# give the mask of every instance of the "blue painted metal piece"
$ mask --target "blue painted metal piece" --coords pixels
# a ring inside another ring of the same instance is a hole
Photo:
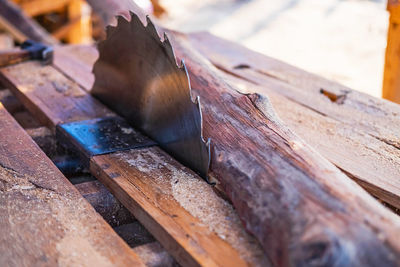
[[[57,125],[57,137],[63,145],[84,154],[84,158],[88,161],[92,156],[105,154],[125,150],[152,146],[157,145],[154,141],[132,128],[123,118],[116,116],[66,123]]]

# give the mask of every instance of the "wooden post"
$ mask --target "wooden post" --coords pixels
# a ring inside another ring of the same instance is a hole
[[[90,15],[91,11],[89,5],[85,1],[81,0],[71,0],[68,6],[68,16],[70,21],[74,21],[74,23],[71,27],[68,34],[67,39],[68,42],[73,44],[80,43],[91,43],[91,22]]]
[[[389,11],[390,15],[388,31],[387,44],[385,59],[384,75],[382,93],[382,97],[386,99],[390,100],[394,102],[400,103],[400,0],[388,0],[387,9]]]

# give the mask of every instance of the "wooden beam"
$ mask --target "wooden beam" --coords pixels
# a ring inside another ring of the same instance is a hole
[[[388,10],[390,14],[389,21],[388,33],[387,38],[387,44],[385,58],[384,77],[383,82],[382,97],[397,103],[400,103],[400,55],[399,57],[400,49],[400,8],[399,1],[388,0]]]
[[[48,265],[81,265],[91,266],[100,264],[125,266],[129,265],[134,266],[143,265],[138,257],[115,233],[112,229],[79,194],[79,193],[59,171],[33,141],[0,104],[0,175],[0,266]]]
[[[70,0],[68,7],[68,19],[74,23],[70,26],[67,38],[68,43],[74,44],[81,43],[92,43],[91,32],[91,10],[88,4],[83,0]]]
[[[0,50],[5,50],[14,48],[14,41],[11,35],[7,33],[0,33]]]
[[[111,116],[115,114],[102,105],[95,99],[89,95],[76,83],[70,80],[51,66],[40,66],[40,62],[28,62],[25,64],[15,65],[16,68],[6,68],[2,69],[3,77],[9,77],[3,82],[12,86],[14,89],[10,89],[26,108],[43,124],[48,126],[53,129],[58,123],[87,119],[91,119],[106,116]],[[18,90],[14,90],[17,85]]]
[[[56,30],[51,33],[51,35],[55,38],[59,40],[65,39],[70,34],[71,30],[73,30],[74,27],[77,27],[77,24],[81,23],[81,16],[77,16],[77,17],[70,19],[63,25]]]
[[[239,219],[229,204],[218,197],[208,184],[175,161],[169,156],[157,148],[153,148],[149,151],[134,150],[93,157],[91,161],[91,171],[149,231],[181,265],[232,266],[243,266],[247,264],[262,264],[268,267],[268,261],[255,240],[244,232]],[[37,62],[27,62],[5,68],[0,71],[2,79],[14,91],[26,108],[38,117],[53,127],[60,122],[74,121],[106,116],[111,113],[97,101],[83,91],[75,88],[75,83],[63,76],[50,66],[44,66]],[[171,189],[174,179],[188,183],[193,180],[193,184],[187,192],[204,192],[204,196],[200,198],[193,195],[186,197],[203,209],[204,215],[185,206],[183,200],[174,195]],[[136,158],[147,154],[152,152],[155,158],[162,156],[167,167],[172,168],[169,175],[159,169],[160,163],[149,158],[147,166],[152,172],[146,173],[141,166],[135,166]],[[74,88],[70,91],[57,90],[53,83],[64,84],[64,88]],[[215,212],[216,206],[219,212]]]
[[[24,12],[31,17],[51,12],[57,10],[58,10],[66,6],[71,0],[54,0],[50,1],[46,0],[31,0],[27,1],[22,1],[19,5]]]
[[[92,67],[98,56],[98,51],[94,46],[82,45],[70,45],[66,46],[57,46],[53,49],[55,50],[54,54],[53,65],[61,72],[66,76],[73,80],[81,86],[85,91],[90,91],[94,82],[94,76],[92,73]]]
[[[29,39],[47,44],[56,44],[57,40],[53,39],[37,22],[27,16],[22,12],[20,8],[13,3],[9,1],[5,0],[0,2],[0,26],[12,34],[17,41],[22,42]]]

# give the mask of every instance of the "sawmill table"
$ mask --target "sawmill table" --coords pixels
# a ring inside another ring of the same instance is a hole
[[[189,42],[214,65],[228,82],[234,84],[244,92],[257,92],[268,96],[279,116],[302,138],[316,150],[374,196],[396,210],[400,205],[400,106],[386,101],[368,96],[241,47],[206,33],[188,35]],[[181,165],[157,146],[90,157],[90,171],[149,231],[181,265],[229,266],[260,265],[267,266],[269,263],[257,242],[245,232],[237,215],[220,191],[214,190],[194,173]],[[29,62],[3,68],[0,74],[4,85],[10,89],[35,118],[53,130],[61,123],[91,119],[113,115],[115,114],[88,94],[93,82],[91,68],[97,56],[96,48],[88,46],[67,46],[56,48],[54,66],[43,66],[37,62]],[[21,175],[43,179],[44,169],[52,170],[55,174],[54,183],[62,183],[63,193],[74,195],[73,201],[79,202],[89,214],[94,210],[78,195],[73,187],[2,108],[1,113],[0,171],[9,173],[29,170]],[[97,224],[110,232],[104,240],[115,239],[116,246],[100,243],[94,249],[107,250],[105,257],[118,252],[114,265],[128,265],[122,260],[141,261],[140,256],[129,250],[97,214],[81,216],[68,206],[64,207],[58,201],[58,194],[53,194],[48,201],[57,201],[58,207],[46,212],[55,218],[68,211],[77,224],[77,230],[97,225],[86,220],[98,220]],[[26,234],[33,225],[26,222],[15,228],[0,227],[1,236],[10,241],[9,258],[26,262],[31,260],[29,253],[21,254],[28,245],[16,243],[15,235]],[[97,235],[81,235],[77,232],[80,241],[90,249],[90,239],[106,234],[101,232]],[[7,193],[7,203],[2,207],[12,206],[20,191]],[[45,162],[46,168],[32,161],[32,153],[40,155],[40,162]],[[88,257],[81,265],[89,265],[99,259]],[[28,184],[23,184],[43,192],[43,185]],[[47,253],[48,260],[57,260],[58,255]],[[71,253],[66,247],[60,247],[61,253]],[[41,233],[54,234],[48,229],[43,229]],[[38,232],[31,232],[32,239],[37,238]],[[22,205],[31,203],[26,199],[22,199]],[[21,155],[17,151],[26,151],[27,155]],[[69,238],[70,245],[78,241]],[[35,247],[39,251],[47,251],[42,247]],[[40,246],[40,243],[30,242],[34,246]],[[98,255],[88,250],[89,255]],[[43,213],[44,208],[36,207]],[[13,147],[17,141],[19,147]]]

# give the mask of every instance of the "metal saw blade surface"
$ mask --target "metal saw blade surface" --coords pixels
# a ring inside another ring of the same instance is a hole
[[[171,44],[165,34],[162,42],[151,20],[148,17],[146,27],[134,13],[130,13],[131,17],[130,22],[120,15],[117,27],[107,26],[107,39],[98,44],[99,57],[94,66],[93,70],[95,81],[91,93],[101,101],[128,120],[132,124],[154,140],[165,150],[181,162],[206,178],[210,160],[210,142],[205,142],[202,135],[202,118],[199,97],[192,101],[189,77],[183,61],[178,67]]]

